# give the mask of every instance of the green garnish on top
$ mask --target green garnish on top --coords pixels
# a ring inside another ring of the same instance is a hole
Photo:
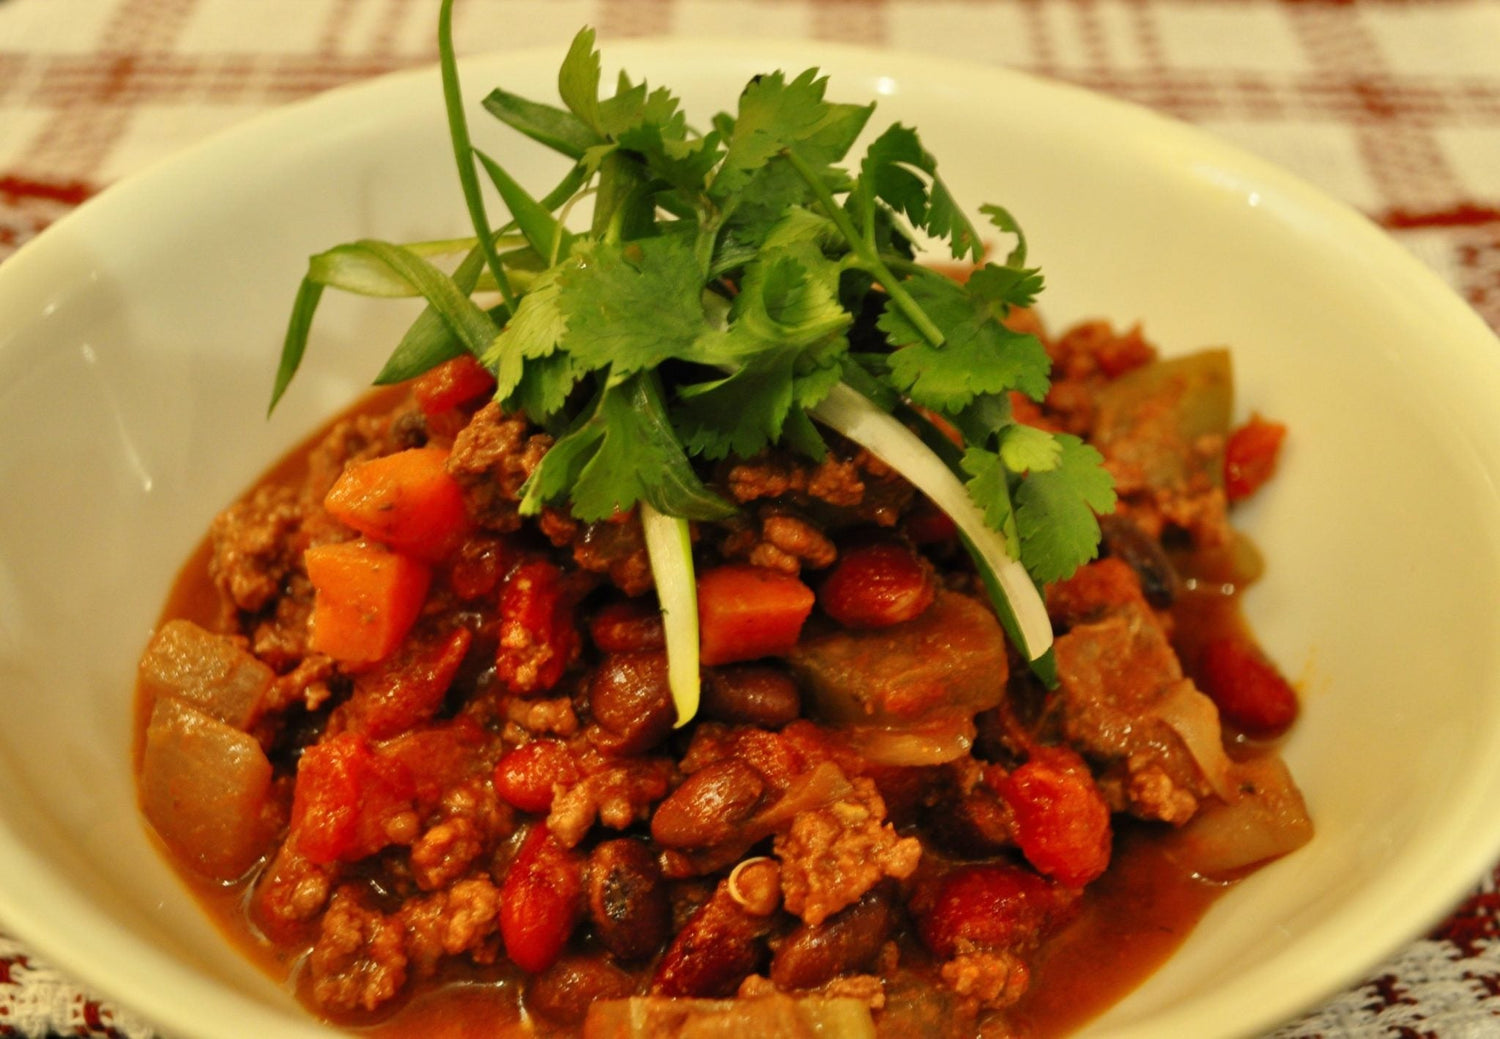
[[[588,28],[577,34],[558,72],[560,107],[494,89],[483,105],[497,119],[574,163],[561,182],[539,198],[513,179],[500,161],[473,146],[464,117],[445,1],[438,30],[450,127],[476,237],[461,243],[352,242],[314,257],[293,310],[273,396],[273,408],[300,364],[318,297],[326,285],[373,295],[417,295],[428,304],[376,381],[400,381],[468,350],[498,377],[497,398],[551,431],[556,440],[524,488],[523,512],[557,504],[586,521],[645,505],[665,516],[697,521],[720,520],[735,511],[701,476],[706,463],[778,447],[819,459],[827,449],[821,427],[829,423],[856,441],[848,409],[894,414],[933,445],[932,413],[963,434],[963,451],[894,448],[892,462],[925,491],[930,480],[910,470],[934,465],[958,481],[998,544],[975,558],[1019,560],[1032,586],[1065,577],[1098,552],[1097,515],[1114,507],[1114,491],[1097,452],[1077,439],[1021,425],[1012,414],[1011,393],[1041,401],[1049,386],[1050,361],[1038,339],[1003,323],[1011,309],[1030,306],[1043,285],[1018,224],[1003,207],[981,207],[990,225],[982,233],[952,196],[916,130],[896,123],[873,138],[854,167],[843,164],[876,107],[831,102],[818,70],[767,73],[746,84],[734,113],[718,113],[701,133],[689,124],[676,96],[621,75],[611,96],[601,97],[601,59]],[[1029,659],[1042,658],[1051,635],[1018,634],[1016,617],[1039,610],[1012,576],[998,611]],[[963,285],[918,262],[930,244],[975,270]],[[490,180],[511,217],[501,228],[489,223],[479,177]],[[985,257],[985,233],[1014,239],[1002,263]],[[587,229],[568,226],[585,201],[593,203]],[[468,254],[446,271],[433,258],[456,249]]]

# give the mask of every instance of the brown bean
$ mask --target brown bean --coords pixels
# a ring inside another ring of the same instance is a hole
[[[530,978],[526,984],[525,1000],[528,1011],[554,1024],[574,1025],[582,1023],[591,1003],[599,1000],[624,998],[634,994],[634,978],[601,956],[566,956],[543,972]]]
[[[746,724],[768,729],[780,729],[801,715],[801,698],[795,679],[784,671],[771,666],[751,664],[706,670],[701,709],[705,717],[735,724]]]
[[[732,995],[743,980],[760,967],[765,955],[764,938],[771,928],[770,918],[749,913],[728,894],[725,882],[721,883],[713,895],[679,932],[659,962],[651,986],[652,993],[677,997],[722,998]]]
[[[671,924],[671,906],[660,868],[645,841],[629,838],[620,838],[600,843],[590,855],[587,873],[588,914],[600,942],[613,954],[623,960],[642,959],[654,953],[668,937]]]
[[[869,892],[859,901],[815,927],[804,924],[793,931],[779,944],[772,956],[769,976],[779,989],[805,989],[817,987],[840,975],[867,969],[877,956],[892,927],[894,914],[889,895],[884,889],[878,888]]]
[[[751,816],[762,801],[765,791],[765,780],[755,768],[736,760],[726,759],[710,764],[688,776],[676,790],[657,806],[651,825],[652,836],[659,844],[675,848],[700,848],[720,843],[732,837],[739,825]]]
[[[595,672],[589,686],[590,707],[599,731],[596,742],[606,751],[626,755],[640,754],[659,743],[671,732],[676,716],[668,682],[666,654],[660,650],[613,654],[607,656]]]

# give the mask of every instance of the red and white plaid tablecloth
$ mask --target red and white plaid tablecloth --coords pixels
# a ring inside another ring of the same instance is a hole
[[[458,0],[454,28],[461,50],[473,52],[566,42],[581,24],[595,25],[602,40],[642,35],[803,37],[924,51],[1025,69],[1128,99],[1198,124],[1297,173],[1369,214],[1449,282],[1494,327],[1500,330],[1500,4],[1490,0],[644,0]],[[55,219],[113,182],[248,115],[343,83],[434,60],[435,0],[0,0],[0,261]],[[1490,875],[1444,925],[1400,952],[1372,976],[1276,1036],[1500,1036],[1500,875]],[[0,1036],[150,1037],[150,1027],[91,995],[0,932]]]

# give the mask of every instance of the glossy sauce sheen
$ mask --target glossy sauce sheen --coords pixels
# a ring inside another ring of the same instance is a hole
[[[984,1022],[980,1034],[1042,1038],[1074,1032],[1135,988],[1172,954],[1227,885],[1198,879],[1172,860],[1160,841],[1150,839],[1160,824],[1118,824],[1109,872],[1087,888],[1076,913],[1031,961],[1032,986],[1018,1004]],[[527,1017],[519,1002],[525,979],[502,959],[495,967],[452,966],[370,1020],[343,1017],[333,1023],[359,1033],[390,1038],[415,1035],[445,1039],[495,1039],[514,1036],[573,1034]],[[283,950],[262,939],[250,921],[245,906],[251,878],[229,886],[212,884],[179,869],[186,886],[229,940],[270,975],[296,991],[302,950]],[[206,571],[211,548],[206,537],[187,560],[174,585],[161,619],[186,618],[214,629],[219,614],[218,595]],[[1194,646],[1214,633],[1241,626],[1236,589],[1184,596],[1177,613],[1185,664]],[[324,437],[332,421],[266,472],[258,483],[300,480],[309,448]],[[895,985],[904,980],[928,985],[922,948],[907,940]],[[340,417],[390,407],[396,398],[393,391],[376,391]],[[139,692],[136,698],[136,766],[151,705]]]

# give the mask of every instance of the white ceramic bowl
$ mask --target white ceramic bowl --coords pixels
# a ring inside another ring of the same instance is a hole
[[[1248,597],[1253,623],[1305,691],[1305,715],[1287,750],[1319,828],[1314,843],[1230,892],[1165,968],[1091,1028],[1104,1036],[1215,1035],[1262,1030],[1341,988],[1443,914],[1500,853],[1500,483],[1500,344],[1454,294],[1371,225],[1290,177],[1195,131],[1109,100],[990,68],[819,45],[673,44],[611,45],[605,61],[679,90],[698,119],[729,105],[749,74],[821,65],[837,99],[881,98],[873,125],[916,123],[960,200],[1003,202],[1022,220],[1049,283],[1042,305],[1054,326],[1092,315],[1142,322],[1167,353],[1223,342],[1234,346],[1244,411],[1254,407],[1291,425],[1281,476],[1244,519],[1271,561],[1267,579]],[[329,299],[304,372],[270,423],[264,410],[283,323],[307,254],[354,236],[431,237],[465,230],[435,75],[424,71],[341,90],[250,123],[101,195],[0,266],[0,921],[52,962],[172,1033],[202,1037],[327,1034],[220,938],[152,847],[136,817],[129,758],[132,671],[176,571],[217,510],[369,379],[403,325],[390,306]],[[527,182],[546,187],[554,172],[476,109],[493,84],[550,98],[559,51],[471,60],[463,68],[479,138]]]

